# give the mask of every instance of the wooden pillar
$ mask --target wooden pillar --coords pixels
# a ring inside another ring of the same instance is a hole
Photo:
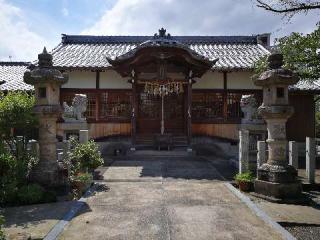
[[[96,71],[96,89],[99,89],[100,87],[100,71]]]
[[[224,89],[223,90],[223,116],[224,120],[227,120],[228,116],[227,109],[227,72],[223,72]]]
[[[192,79],[190,75],[189,78],[187,90],[187,139],[189,147],[191,145],[192,131],[192,121],[191,117],[192,101]]]
[[[131,79],[132,87],[132,99],[131,104],[132,108],[131,117],[131,139],[132,145],[135,145],[136,143],[136,122],[137,104],[136,98],[137,92],[137,86],[136,79],[134,71],[132,71],[132,81]]]
[[[96,94],[96,102],[95,117],[96,121],[100,120],[99,119],[100,113],[100,94]],[[96,89],[99,89],[100,87],[100,71],[96,71]]]

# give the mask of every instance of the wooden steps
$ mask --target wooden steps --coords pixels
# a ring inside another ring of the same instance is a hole
[[[140,134],[136,136],[136,147],[153,147],[154,145],[154,135],[152,134]],[[173,147],[184,147],[188,146],[187,141],[187,136],[185,135],[181,135],[181,134],[179,135],[173,135]]]

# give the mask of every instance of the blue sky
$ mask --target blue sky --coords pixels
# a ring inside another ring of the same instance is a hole
[[[289,24],[278,15],[272,14],[257,8],[254,4],[255,0],[203,0],[199,1],[191,0],[61,0],[0,0],[0,60],[8,61],[10,56],[13,61],[31,61],[37,58],[37,53],[45,46],[51,49],[58,45],[61,39],[61,33],[72,34],[117,35],[151,35],[161,27],[165,27],[173,35],[248,35],[268,32],[272,33],[273,38],[283,36],[295,31],[307,33],[315,29],[315,24],[320,18],[319,11],[306,15],[302,14],[294,17]]]

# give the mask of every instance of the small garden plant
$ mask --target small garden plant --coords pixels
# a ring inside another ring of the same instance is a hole
[[[75,196],[80,196],[91,184],[93,179],[92,174],[93,170],[99,166],[103,165],[104,161],[98,149],[98,145],[92,140],[91,140],[86,143],[79,143],[75,138],[71,138],[70,140],[71,149],[68,154],[67,158],[65,160],[66,165],[69,170],[69,179],[74,190],[76,190]]]
[[[250,191],[253,186],[253,182],[255,178],[255,176],[250,172],[247,172],[243,173],[238,173],[235,177],[235,179],[238,185],[239,185],[239,189],[242,191]]]
[[[238,182],[253,182],[255,178],[253,174],[250,172],[246,172],[244,173],[240,173],[236,174],[235,179]]]

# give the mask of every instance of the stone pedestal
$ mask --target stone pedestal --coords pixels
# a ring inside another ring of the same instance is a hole
[[[288,86],[297,83],[298,79],[297,75],[291,71],[282,68],[283,62],[283,56],[280,54],[273,54],[268,57],[269,65],[269,69],[254,79],[255,84],[263,87],[263,103],[258,110],[259,114],[263,117],[267,124],[268,136],[267,142],[268,146],[268,158],[267,163],[262,164],[258,169],[257,174],[257,179],[255,182],[255,192],[259,194],[282,199],[295,197],[299,197],[301,190],[301,185],[297,180],[297,171],[293,166],[289,165],[286,156],[286,147],[287,143],[286,136],[286,123],[289,117],[293,115],[294,111],[293,107],[288,104]]]
[[[239,127],[240,131],[239,132],[239,138],[240,142],[239,147],[239,164],[244,163],[241,159],[244,160],[245,158],[247,162],[246,165],[246,169],[240,167],[240,164],[239,167],[240,173],[244,172],[242,171],[247,171],[256,172],[257,166],[257,157],[256,153],[257,147],[257,141],[264,140],[266,139],[266,133],[267,129],[265,124],[262,124],[252,123],[250,124],[241,124]],[[245,132],[249,132],[248,133],[245,139],[241,137]],[[245,140],[247,142],[245,145],[241,142]]]
[[[63,139],[64,140],[68,140],[68,135],[75,135],[79,136],[79,131],[82,130],[88,130],[88,123],[83,121],[74,121],[76,122],[72,122],[58,123],[58,126],[57,126],[59,134],[60,136],[62,133]]]

